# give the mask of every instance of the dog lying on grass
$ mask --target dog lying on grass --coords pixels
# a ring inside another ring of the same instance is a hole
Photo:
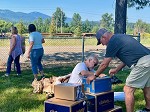
[[[41,93],[39,94],[43,93],[46,93],[46,96],[47,98],[55,96],[54,95],[54,85],[59,84],[65,82],[67,82],[69,78],[69,76],[67,75],[64,77],[55,77],[55,76],[48,78],[43,78],[39,81],[35,80],[32,82],[33,92],[34,93]]]

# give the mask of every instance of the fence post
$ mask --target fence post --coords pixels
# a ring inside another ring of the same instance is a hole
[[[84,36],[82,36],[82,62],[84,62]]]
[[[140,31],[138,34],[137,41],[140,42]]]

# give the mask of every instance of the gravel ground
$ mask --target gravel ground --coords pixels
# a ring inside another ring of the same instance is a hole
[[[42,61],[44,66],[47,67],[55,66],[59,65],[76,63],[82,61],[83,57],[82,56],[82,46],[55,46],[57,47],[51,46],[53,47],[44,47],[44,54],[43,61]],[[101,61],[105,53],[105,47],[101,45],[99,46],[85,46],[84,49],[84,56],[87,56],[91,54],[92,53],[97,54],[99,56],[99,60]],[[7,61],[9,48],[4,47],[0,47],[0,65],[0,70],[4,70],[6,67],[6,63]],[[25,54],[20,57],[21,67],[27,69],[25,68],[29,68],[31,66],[30,63],[30,61],[27,57],[26,59],[26,54]],[[116,60],[112,61],[111,65],[115,66],[116,65],[117,65],[119,61],[115,59]],[[27,47],[26,49],[28,49]]]

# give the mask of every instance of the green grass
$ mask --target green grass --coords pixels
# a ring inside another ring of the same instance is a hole
[[[46,98],[46,94],[33,94],[32,92],[33,88],[31,87],[31,83],[33,80],[33,76],[31,70],[23,70],[22,72],[22,76],[16,76],[16,72],[12,72],[10,77],[8,77],[0,78],[0,84],[1,84],[0,89],[0,96],[1,94],[0,101],[0,112],[43,112],[44,108],[44,102]],[[62,66],[50,68],[45,68],[44,70],[47,77],[53,76],[54,75],[56,76],[65,75],[71,72],[74,66],[75,65],[70,65],[72,66]],[[143,95],[141,90],[137,90],[135,94],[135,101],[136,99],[135,106],[135,110],[138,110],[139,108],[143,108],[145,103],[144,100]],[[130,71],[128,70],[124,70],[115,75],[124,82],[126,78]],[[117,92],[117,91],[119,92],[123,91],[123,89],[124,83],[123,84],[113,85],[113,90]],[[125,102],[115,102],[115,104],[122,107],[124,112],[126,111],[125,108]],[[4,72],[0,72],[0,77],[4,74]],[[107,74],[108,72],[108,68],[105,72]]]
[[[74,39],[69,39],[65,38],[67,39],[45,39],[45,44],[44,42],[43,46],[82,46],[82,38]],[[91,38],[89,39],[85,39],[84,44],[87,45],[94,45],[95,47],[96,43],[96,39],[95,38]],[[0,39],[0,47],[5,46],[9,46],[10,44],[9,39]],[[26,46],[30,45],[29,44],[28,40],[27,38],[25,42]]]
[[[44,102],[46,98],[46,94],[34,94],[32,93],[33,89],[31,86],[32,80],[33,82],[33,76],[31,70],[25,70],[23,71],[22,72],[22,76],[16,76],[15,72],[12,72],[10,77],[6,77],[2,78],[1,76],[5,73],[4,72],[0,72],[0,84],[1,84],[0,89],[0,96],[1,94],[0,101],[0,112],[43,112],[44,110]],[[47,77],[49,77],[53,75],[57,76],[64,75],[70,72],[74,68],[70,67],[56,67],[58,68],[46,69],[45,68],[45,73]],[[62,72],[63,71],[65,72]]]
[[[150,44],[150,38],[142,38],[141,41],[142,44],[146,46],[149,46]]]
[[[137,89],[135,93],[135,103],[134,110],[138,110],[144,108],[145,104],[143,94],[141,89]],[[119,92],[123,91],[123,86],[124,88],[125,82],[126,78],[130,72],[130,70],[124,70],[122,71],[121,71],[117,74],[115,75],[124,82],[123,84],[121,84],[113,85],[113,89],[114,91]],[[124,107],[123,108],[123,112],[126,112],[125,106],[125,102],[119,101],[115,102],[116,105]]]
[[[10,43],[9,39],[0,39],[0,47],[7,46],[11,45],[10,44]]]
[[[64,38],[66,39],[45,39],[45,44],[44,42],[43,46],[82,46],[82,38],[76,38],[78,39],[72,38],[74,39],[70,39]],[[97,42],[97,41],[94,37],[92,38],[86,38],[84,39],[84,43],[85,47],[87,45],[93,45],[95,46]],[[10,43],[8,39],[0,39],[0,47],[3,46],[9,46]],[[141,38],[141,42],[143,45],[150,46],[150,43],[149,45],[150,41],[150,38]],[[30,45],[29,44],[28,39],[26,39],[26,46]]]

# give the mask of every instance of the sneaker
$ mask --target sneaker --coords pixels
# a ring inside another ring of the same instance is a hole
[[[5,74],[1,77],[8,77],[10,75],[6,73],[7,74]]]
[[[138,112],[150,112],[150,109],[144,108],[141,110],[135,111]]]

